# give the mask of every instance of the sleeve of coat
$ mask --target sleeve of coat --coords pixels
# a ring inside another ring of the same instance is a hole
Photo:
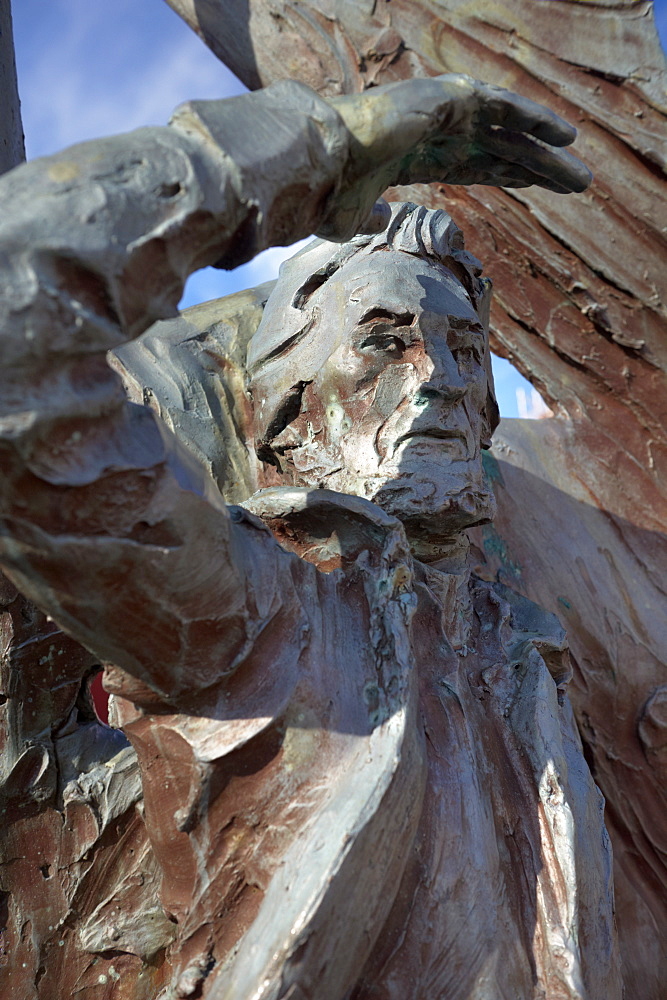
[[[301,84],[283,83],[262,92],[219,102],[196,102],[177,110],[171,125],[82,144],[57,155],[20,166],[0,179],[3,213],[0,236],[0,562],[19,588],[102,660],[113,662],[173,704],[235,669],[248,646],[288,598],[284,582],[291,560],[259,526],[234,521],[211,480],[149,409],[127,402],[117,375],[107,364],[106,352],[139,335],[154,321],[174,315],[187,276],[202,265],[235,266],[267,246],[294,241],[313,232],[342,176],[349,137],[339,116],[322,100]]]

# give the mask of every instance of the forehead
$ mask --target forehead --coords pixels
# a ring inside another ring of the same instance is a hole
[[[251,343],[249,358],[254,397],[259,405],[256,416],[260,424],[269,421],[276,407],[297,386],[311,381],[340,349],[349,345],[356,331],[376,315],[415,316],[423,332],[444,332],[448,320],[461,319],[478,326],[480,321],[465,288],[452,272],[437,262],[400,251],[379,251],[358,254],[312,291],[308,289],[310,271],[305,266],[306,256],[289,261],[295,272],[285,271],[270,298],[257,334]],[[295,292],[300,288],[309,290],[303,304],[295,305]]]
[[[341,274],[345,313],[349,322],[361,322],[366,314],[378,310],[398,315],[409,313],[418,317],[423,313],[468,320],[478,324],[479,319],[465,288],[452,272],[436,261],[416,257],[403,252],[387,252],[377,251],[364,259],[350,262],[347,274]],[[336,291],[332,284],[330,291],[335,295]],[[326,286],[322,290],[326,295]]]

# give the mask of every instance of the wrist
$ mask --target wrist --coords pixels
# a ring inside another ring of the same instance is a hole
[[[237,236],[219,266],[236,267],[268,246],[290,244],[316,231],[327,212],[327,205],[340,188],[350,155],[350,135],[342,118],[330,104],[305,85],[285,80],[259,92],[225,100],[192,102],[177,109],[171,123],[198,142],[209,189],[214,188],[212,209],[216,215],[235,216]]]

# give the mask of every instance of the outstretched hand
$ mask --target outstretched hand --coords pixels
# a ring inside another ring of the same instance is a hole
[[[438,77],[408,80],[372,89],[362,94],[330,99],[330,103],[342,117],[352,136],[352,152],[343,183],[318,234],[332,240],[344,240],[363,230],[377,198],[390,185],[434,181],[451,184],[480,184],[522,188],[535,184],[559,193],[581,192],[589,186],[592,175],[580,161],[560,148],[573,142],[577,131],[553,112],[527,98],[463,75],[451,74]]]

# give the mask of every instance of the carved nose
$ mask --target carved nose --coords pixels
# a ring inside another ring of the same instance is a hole
[[[423,404],[440,399],[450,403],[458,402],[465,394],[465,386],[456,386],[449,384],[441,384],[435,385],[429,383],[420,387],[415,397],[416,401]]]
[[[448,351],[448,358],[428,356],[424,367],[427,377],[418,390],[415,397],[416,401],[423,405],[431,401],[442,400],[449,403],[454,403],[462,399],[465,394],[467,386],[461,377],[454,357]]]

